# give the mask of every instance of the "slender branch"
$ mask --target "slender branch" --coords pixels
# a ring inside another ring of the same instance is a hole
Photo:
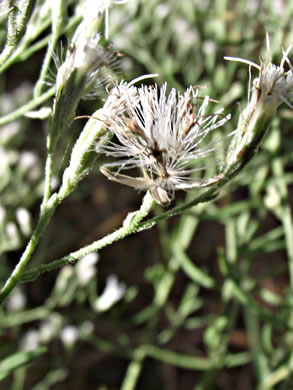
[[[50,271],[63,266],[69,263],[73,263],[82,257],[92,252],[97,251],[117,241],[122,239],[131,234],[142,230],[139,225],[143,218],[145,218],[151,211],[155,203],[150,193],[147,192],[143,200],[141,207],[138,211],[129,214],[124,221],[122,227],[99,240],[96,241],[91,244],[80,249],[60,259],[30,270],[24,273],[21,278],[21,282],[31,281],[38,277],[42,273]]]
[[[47,156],[45,167],[44,191],[41,207],[41,215],[42,215],[47,212],[46,211],[49,200],[51,193],[51,184],[53,173],[53,153],[49,150],[48,149]],[[47,137],[48,137],[48,141],[49,143],[50,136],[50,132]]]
[[[216,184],[196,197],[195,199],[180,206],[178,206],[162,214],[144,222],[141,222],[143,218],[149,214],[149,211],[140,218],[140,214],[137,214],[134,218],[127,230],[124,226],[105,237],[60,259],[54,261],[48,264],[42,265],[26,272],[21,279],[22,282],[35,280],[41,273],[50,271],[76,261],[87,254],[101,249],[123,238],[132,233],[153,227],[156,223],[169,217],[174,216],[200,203],[207,202],[215,198],[218,194],[219,188],[225,184],[241,170],[245,166],[248,161],[242,160],[240,161],[242,162],[233,164],[231,168],[224,178]],[[144,199],[141,210],[145,201],[146,197],[151,195],[147,193]]]
[[[49,69],[50,64],[52,59],[52,54],[57,44],[60,35],[61,35],[64,24],[65,12],[64,8],[65,4],[62,0],[57,0],[52,3],[52,31],[50,43],[47,48],[47,50],[42,66],[39,79],[35,87],[34,92],[34,96],[36,97],[40,95],[42,91]]]
[[[159,221],[178,214],[200,203],[207,202],[213,199],[218,195],[219,189],[227,183],[242,170],[254,155],[250,150],[246,150],[243,154],[241,159],[232,164],[225,173],[220,181],[207,190],[200,194],[193,200],[170,210],[144,222],[141,222],[143,218],[149,214],[149,212],[153,206],[153,202],[147,213],[140,217],[140,214],[147,197],[152,197],[148,192],[145,196],[142,206],[140,210],[133,219],[131,223],[122,227],[116,231],[101,239],[96,241],[89,245],[74,252],[69,255],[45,265],[42,265],[25,273],[21,279],[22,282],[34,280],[39,275],[44,272],[50,271],[76,261],[87,254],[101,249],[123,238],[132,233],[142,230],[150,228]]]
[[[12,112],[0,118],[0,126],[1,126],[8,123],[13,121],[21,117],[28,112],[44,102],[54,95],[55,91],[55,86],[54,86],[44,93],[38,97],[32,100],[28,103],[24,105]]]
[[[208,189],[201,193],[196,197],[192,200],[179,206],[177,206],[155,217],[140,224],[140,228],[147,228],[148,224],[152,225],[171,216],[175,216],[201,203],[207,202],[212,200],[218,196],[220,188],[221,188],[237,175],[249,162],[256,153],[256,149],[253,144],[251,148],[247,148],[243,153],[240,159],[230,165],[226,172],[223,173],[223,177],[218,182],[214,184]],[[255,143],[260,143],[262,134]]]
[[[6,43],[3,50],[0,55],[0,72],[2,66],[5,62],[15,50],[20,40],[23,36],[25,32],[30,18],[36,2],[36,0],[15,0],[12,9],[8,16],[7,33]]]
[[[272,167],[274,175],[278,179],[277,184],[280,194],[280,218],[283,224],[287,255],[288,259],[290,282],[291,287],[293,287],[293,234],[293,229],[292,216],[289,204],[290,204],[288,190],[286,182],[284,178],[284,172],[283,167],[280,160],[282,159],[278,158],[273,161]]]
[[[125,376],[123,382],[121,386],[121,390],[135,390],[138,379],[143,367],[143,362],[145,358],[145,351],[140,347],[138,347],[133,353],[133,358],[129,365]]]

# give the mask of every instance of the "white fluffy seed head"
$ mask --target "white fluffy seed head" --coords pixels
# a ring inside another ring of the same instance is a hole
[[[214,183],[217,179],[203,181],[193,179],[190,175],[197,171],[205,170],[206,164],[196,165],[196,160],[211,156],[214,151],[214,146],[205,142],[208,134],[226,122],[231,116],[223,117],[221,109],[211,116],[205,113],[210,100],[209,97],[200,98],[198,88],[190,87],[183,95],[172,89],[168,95],[166,83],[161,89],[156,86],[143,86],[139,88],[122,83],[111,91],[104,107],[105,124],[115,135],[117,139],[104,146],[103,151],[117,160],[102,167],[100,171],[110,179],[140,189],[150,189],[155,199],[159,204],[168,205],[173,198],[175,191],[181,189],[185,190],[203,187]],[[120,174],[120,171],[138,167],[143,173],[143,177],[135,178]],[[117,172],[113,173],[108,168],[113,168]]]

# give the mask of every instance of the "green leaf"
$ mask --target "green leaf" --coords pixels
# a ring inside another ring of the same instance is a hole
[[[41,347],[31,351],[24,351],[13,354],[10,356],[6,358],[1,362],[0,363],[0,381],[7,377],[8,376],[16,370],[16,369],[28,364],[32,363],[32,361],[36,359],[40,356],[45,353],[47,349],[45,347]]]

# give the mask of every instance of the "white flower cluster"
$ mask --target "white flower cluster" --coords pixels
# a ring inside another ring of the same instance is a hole
[[[210,132],[224,124],[231,117],[222,115],[222,108],[210,116],[205,113],[210,100],[208,96],[204,98],[199,97],[199,88],[190,87],[183,95],[172,89],[168,95],[166,83],[160,90],[157,86],[143,86],[139,88],[122,83],[111,90],[104,107],[105,124],[116,137],[113,141],[103,147],[103,152],[117,159],[116,161],[106,164],[100,168],[102,173],[112,180],[143,190],[149,189],[157,202],[162,205],[168,205],[174,197],[174,190],[187,190],[209,186],[215,183],[221,179],[221,175],[206,180],[196,179],[191,174],[206,169],[206,163],[201,165],[195,164],[197,160],[210,156],[214,151],[214,145],[204,141]],[[134,177],[123,175],[120,171],[139,167],[143,177]],[[115,172],[111,172],[109,168],[114,168]]]

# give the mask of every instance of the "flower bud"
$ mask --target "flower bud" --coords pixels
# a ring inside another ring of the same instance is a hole
[[[291,48],[290,46],[286,51],[283,52],[283,57],[279,66],[273,64],[270,55],[266,61],[261,61],[260,66],[248,60],[231,57],[224,57],[228,60],[244,62],[255,68],[259,71],[259,75],[253,82],[253,90],[247,106],[240,115],[236,134],[230,145],[226,160],[227,166],[226,171],[237,170],[237,164],[245,165],[253,156],[257,150],[268,128],[271,123],[278,106],[284,102],[292,109],[293,105],[291,102],[293,98],[293,68],[291,63],[287,56]],[[283,66],[287,63],[289,70],[287,71]],[[269,53],[269,39],[267,35],[267,44]]]

